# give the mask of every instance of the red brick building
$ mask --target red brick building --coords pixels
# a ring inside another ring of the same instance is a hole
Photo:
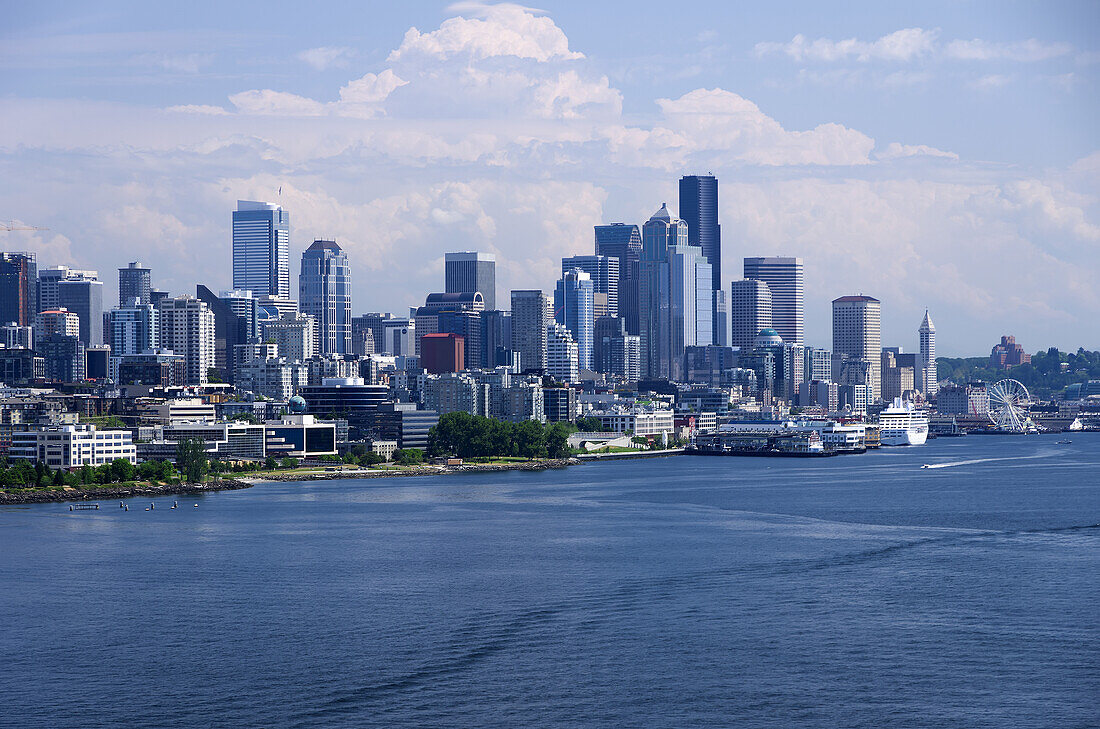
[[[991,366],[1002,369],[1007,369],[1011,367],[1031,363],[1031,355],[1025,352],[1022,346],[1016,343],[1013,335],[1001,336],[1000,344],[993,346],[990,359]]]

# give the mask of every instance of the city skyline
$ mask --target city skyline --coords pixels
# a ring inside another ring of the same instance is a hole
[[[262,18],[232,49],[212,48],[200,34],[157,35],[158,19],[108,6],[103,19],[74,13],[62,30],[34,8],[19,8],[6,30],[7,61],[27,72],[4,75],[6,143],[2,217],[51,230],[5,232],[5,250],[35,250],[40,266],[58,262],[100,271],[109,291],[117,268],[134,259],[153,262],[159,288],[185,293],[197,278],[217,290],[230,288],[225,210],[237,199],[268,200],[294,211],[289,257],[296,258],[315,237],[337,237],[357,266],[355,312],[405,309],[438,284],[446,251],[476,250],[497,254],[499,291],[551,286],[561,257],[591,253],[592,226],[613,221],[641,224],[661,200],[675,201],[679,176],[712,173],[723,181],[719,214],[726,246],[720,279],[726,292],[744,256],[798,256],[806,260],[806,344],[828,347],[829,300],[846,291],[870,290],[883,299],[884,336],[914,349],[910,325],[931,305],[944,325],[937,347],[945,355],[975,354],[977,343],[1006,330],[1037,346],[1076,347],[1096,329],[1100,298],[1095,290],[1097,226],[1096,77],[1095,6],[1068,5],[1057,15],[1026,10],[968,15],[942,4],[915,18],[874,6],[828,18],[797,4],[790,20],[733,17],[733,9],[701,5],[670,19],[680,38],[648,67],[627,62],[642,50],[610,49],[582,18],[609,11],[554,2],[544,14],[509,4],[384,9],[367,29],[344,35],[303,20],[280,59],[258,51],[257,36],[278,32]],[[468,89],[457,71],[471,65],[492,79],[501,63],[513,64],[534,90],[506,106],[488,89]],[[196,23],[216,38],[241,11],[198,7]],[[86,149],[117,150],[96,163],[97,189],[87,190]],[[616,18],[628,47],[645,34],[639,17]],[[121,23],[124,31],[112,48],[102,32]],[[349,27],[362,10],[348,6]],[[72,71],[93,58],[95,70]],[[95,73],[99,83],[73,86]]]

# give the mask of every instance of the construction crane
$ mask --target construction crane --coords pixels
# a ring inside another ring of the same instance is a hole
[[[0,231],[16,231],[37,230],[35,231],[44,230],[49,230],[49,228],[33,226],[20,225],[16,225],[14,220],[13,220],[0,223]]]

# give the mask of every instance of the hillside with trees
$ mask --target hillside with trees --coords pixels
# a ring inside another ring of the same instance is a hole
[[[975,381],[993,382],[1008,378],[1015,379],[1025,385],[1034,398],[1047,399],[1064,389],[1068,385],[1093,379],[1100,379],[1100,351],[1089,351],[1082,348],[1073,353],[1061,352],[1055,347],[1033,354],[1031,364],[1015,366],[1007,370],[992,367],[988,357],[950,358],[943,357],[937,358],[937,372],[939,381],[949,380],[957,384]],[[1067,366],[1063,372],[1062,363],[1066,362]]]

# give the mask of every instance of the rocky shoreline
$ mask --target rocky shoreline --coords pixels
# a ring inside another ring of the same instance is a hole
[[[580,463],[577,458],[549,459],[519,463],[483,464],[466,464],[451,466],[425,466],[399,470],[348,470],[307,474],[273,474],[256,477],[225,478],[204,484],[181,483],[156,486],[145,485],[112,487],[91,489],[39,490],[20,493],[0,493],[0,506],[79,501],[105,501],[176,495],[195,495],[220,491],[245,489],[262,483],[366,479],[497,472],[504,471],[538,471],[563,468]]]
[[[0,493],[0,506],[78,501],[124,500],[133,498],[156,497],[175,495],[195,495],[219,491],[251,488],[254,484],[242,480],[228,478],[204,484],[183,483],[154,486],[149,485],[123,486],[91,489],[41,490],[19,493]]]

